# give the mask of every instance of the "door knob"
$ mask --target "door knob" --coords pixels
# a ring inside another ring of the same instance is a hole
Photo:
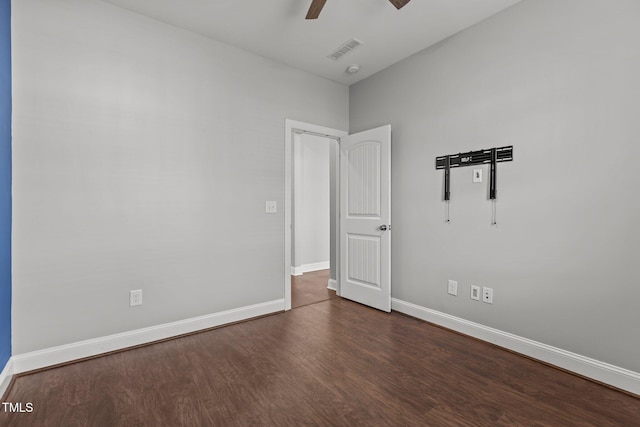
[[[386,231],[388,229],[387,225],[382,225],[378,227],[378,230],[381,231]]]

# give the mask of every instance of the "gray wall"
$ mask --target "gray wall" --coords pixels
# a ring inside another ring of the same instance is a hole
[[[348,91],[346,87],[101,2],[90,0],[21,0],[13,3],[14,116],[13,335],[15,354],[283,298],[284,119],[288,118],[343,129],[348,128]],[[143,307],[128,308],[128,290],[143,288]],[[279,201],[279,214],[265,215],[265,200]]]
[[[640,2],[633,0],[526,0],[489,19],[350,87],[350,126],[352,133],[391,122],[393,133],[392,153],[393,229],[393,297],[640,372],[640,340],[636,339],[640,316],[640,271],[637,266],[640,243],[640,200],[637,185],[640,126]],[[452,171],[451,224],[445,224],[445,206],[442,200],[443,173],[434,169],[435,156],[513,144],[515,161],[498,165],[497,227],[491,226],[491,205],[487,198],[487,184],[473,184],[471,167]],[[469,297],[469,285],[494,287],[494,305],[472,301]],[[459,280],[459,297],[447,296],[446,279]]]
[[[329,248],[330,240],[330,143],[334,141],[327,138],[306,134],[296,134],[293,139],[294,165],[293,177],[294,197],[293,221],[295,232],[293,251],[294,257],[293,266],[303,268],[312,264],[323,263],[329,263],[330,252]]]

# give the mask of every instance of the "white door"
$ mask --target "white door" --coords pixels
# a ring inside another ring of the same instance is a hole
[[[341,138],[341,168],[340,179],[341,185],[340,222],[341,296],[387,312],[391,311],[391,143],[391,126],[387,125],[382,127],[347,136]]]

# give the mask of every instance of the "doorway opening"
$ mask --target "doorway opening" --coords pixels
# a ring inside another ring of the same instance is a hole
[[[349,134],[344,131],[286,119],[285,124],[285,232],[284,277],[285,310],[292,309],[292,282],[297,285],[301,283],[315,286],[315,290],[309,289],[306,295],[297,294],[297,307],[315,299],[322,300],[325,293],[328,300],[332,294],[326,288],[333,290],[339,295],[339,170],[339,142],[341,137]],[[326,289],[317,289],[318,280],[325,283]],[[313,182],[322,176],[330,182]],[[322,171],[324,156],[328,170]],[[301,275],[305,272],[309,273],[306,279]]]

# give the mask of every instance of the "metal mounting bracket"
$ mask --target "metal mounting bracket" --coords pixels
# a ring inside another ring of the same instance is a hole
[[[490,188],[489,193],[490,199],[495,200],[497,195],[497,170],[496,166],[498,162],[505,162],[513,160],[513,146],[505,146],[503,147],[486,149],[436,157],[435,163],[436,169],[444,169],[445,173],[444,192],[444,201],[450,201],[450,169],[459,167],[483,164],[490,164]]]

